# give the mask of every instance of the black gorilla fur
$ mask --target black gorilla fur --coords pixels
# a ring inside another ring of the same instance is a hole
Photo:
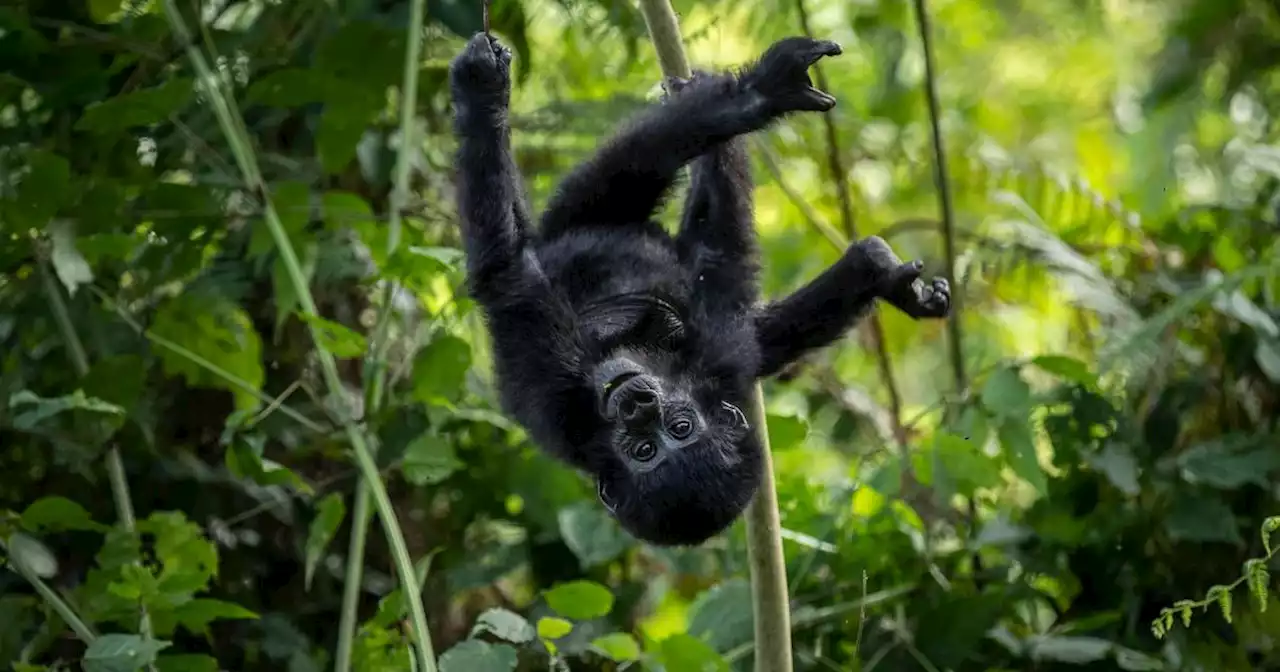
[[[458,139],[458,197],[471,292],[485,312],[493,343],[503,405],[541,447],[595,478],[600,499],[632,535],[657,545],[694,545],[727,528],[743,510],[761,481],[761,448],[742,411],[757,378],[770,376],[801,355],[841,337],[880,297],[915,318],[945,316],[951,304],[946,280],[920,281],[921,262],[902,263],[883,240],[871,236],[851,246],[839,261],[791,297],[758,306],[757,256],[748,162],[740,136],[759,130],[790,112],[830,110],[836,100],[813,87],[806,70],[820,58],[841,53],[835,42],[790,37],[771,46],[756,64],[736,74],[700,74],[689,81],[670,81],[665,102],[646,109],[564,180],[534,229],[510,150],[510,52],[491,37],[478,33],[451,64],[450,77]],[[694,164],[679,235],[670,237],[651,217],[684,165]]]

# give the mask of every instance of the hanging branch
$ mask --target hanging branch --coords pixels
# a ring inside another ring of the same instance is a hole
[[[924,0],[914,0],[914,4],[925,61],[925,91],[928,103],[933,145],[935,154],[934,175],[939,197],[939,205],[944,246],[945,269],[944,276],[953,289],[952,307],[947,320],[950,357],[957,391],[967,386],[962,350],[959,295],[954,275],[955,263],[955,223],[944,142],[941,134],[940,108],[937,92],[935,62],[933,51],[929,19]]]
[[[761,386],[757,382],[746,412],[762,447],[762,477],[760,485],[745,514],[746,531],[754,616],[755,670],[759,672],[791,672],[793,668],[789,603],[785,565],[780,532],[781,528],[766,417]],[[664,75],[668,77],[689,78],[691,73],[683,45],[677,18],[669,0],[640,0],[640,5]]]

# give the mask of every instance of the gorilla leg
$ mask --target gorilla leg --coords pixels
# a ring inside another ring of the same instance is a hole
[[[681,258],[691,270],[699,290],[696,294],[697,300],[711,313],[738,313],[755,301],[757,293],[758,256],[752,208],[752,179],[744,138],[738,136],[715,146],[691,163],[691,179],[677,241]],[[668,80],[665,85],[669,96],[681,95],[691,87],[708,85],[709,75],[697,71],[692,80]]]

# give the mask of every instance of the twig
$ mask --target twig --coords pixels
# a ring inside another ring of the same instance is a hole
[[[946,159],[945,146],[941,131],[940,106],[937,93],[935,65],[928,12],[924,0],[914,0],[925,63],[925,90],[928,103],[932,136],[935,154],[934,177],[939,196],[939,205],[944,246],[945,269],[944,276],[953,289],[951,310],[947,320],[950,354],[956,389],[963,389],[967,385],[963,359],[960,317],[959,293],[953,290],[957,287],[954,273],[956,258],[956,227]]]

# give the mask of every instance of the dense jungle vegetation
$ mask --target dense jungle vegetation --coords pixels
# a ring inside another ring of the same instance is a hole
[[[659,549],[635,542],[601,508],[591,482],[542,454],[496,404],[484,325],[465,287],[455,203],[448,61],[483,23],[479,0],[10,0],[0,5],[0,668],[21,672],[432,670],[444,672],[751,670],[756,646],[744,524],[694,549]],[[795,669],[870,672],[1137,670],[1225,672],[1280,669],[1280,559],[1280,123],[1280,8],[1268,0],[930,0],[931,70],[915,4],[901,0],[674,0],[689,57],[696,67],[737,67],[777,38],[805,33],[842,43],[845,54],[820,65],[823,86],[840,100],[831,113],[800,115],[750,139],[766,297],[792,291],[831,263],[849,241],[874,233],[936,274],[952,263],[957,319],[916,322],[887,307],[845,340],[764,385],[788,579]],[[490,28],[515,50],[512,138],[536,210],[562,175],[633,111],[657,99],[661,70],[641,11],[630,0],[492,0]],[[935,125],[943,142],[950,213],[940,205]]]

